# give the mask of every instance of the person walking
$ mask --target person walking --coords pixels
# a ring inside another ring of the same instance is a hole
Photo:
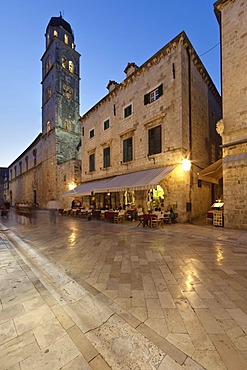
[[[51,223],[56,224],[57,215],[57,211],[59,208],[59,202],[53,198],[47,203],[47,208],[49,211],[50,224]]]

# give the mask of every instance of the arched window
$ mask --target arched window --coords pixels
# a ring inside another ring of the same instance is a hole
[[[16,166],[14,166],[14,177],[16,177],[17,173]]]
[[[49,57],[46,62],[46,73],[48,73],[48,72],[51,68],[52,65],[51,60]]]
[[[65,57],[62,57],[62,67],[65,68],[66,68],[66,63],[67,61]]]
[[[46,123],[46,132],[48,133],[51,129],[51,123],[49,119]]]
[[[69,71],[70,73],[74,73],[74,63],[71,61],[69,61]]]
[[[67,120],[65,120],[64,127],[65,130],[69,132],[71,131],[71,122]]]
[[[55,37],[58,37],[58,33],[57,30],[54,30],[54,33],[53,33]]]
[[[45,93],[45,98],[47,102],[51,96],[51,88],[52,87],[48,86]]]
[[[64,40],[65,44],[68,44],[68,35],[66,33],[64,36]]]

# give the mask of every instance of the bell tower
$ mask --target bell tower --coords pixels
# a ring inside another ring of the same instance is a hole
[[[64,20],[61,15],[58,17],[52,17],[46,29],[45,38],[46,36],[46,49],[41,59],[42,65],[42,136],[49,145],[50,142],[49,156],[56,159],[57,165],[76,157],[76,148],[80,142],[79,109],[79,89],[80,73],[79,68],[80,54],[75,50],[74,35],[69,23]]]

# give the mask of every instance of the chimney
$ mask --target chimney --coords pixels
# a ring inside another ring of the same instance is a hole
[[[138,70],[139,67],[133,62],[131,63],[129,62],[126,67],[124,71],[126,73],[127,77],[129,76],[137,70]]]
[[[118,85],[119,87],[119,85],[116,81],[112,80],[109,80],[109,82],[107,86],[107,88],[109,91],[110,92],[114,90]]]

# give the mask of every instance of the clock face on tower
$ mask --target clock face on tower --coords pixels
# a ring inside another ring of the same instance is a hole
[[[68,99],[72,99],[73,95],[73,91],[72,88],[64,84],[63,87],[63,95]]]

